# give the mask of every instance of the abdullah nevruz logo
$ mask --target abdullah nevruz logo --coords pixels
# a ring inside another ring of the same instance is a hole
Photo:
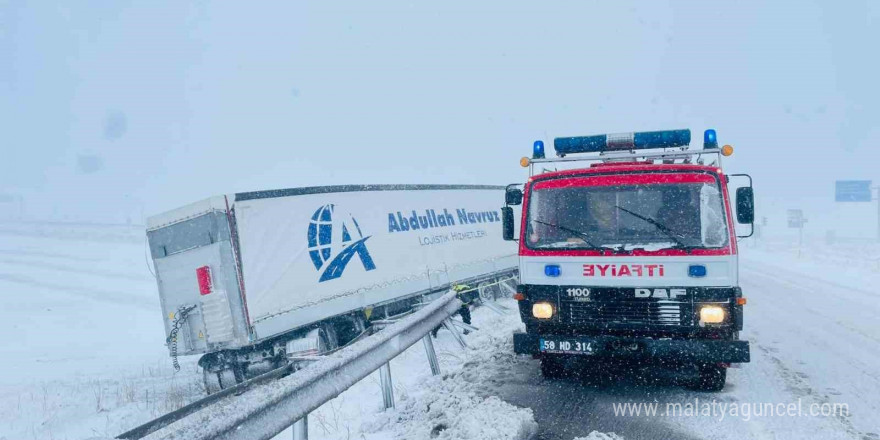
[[[364,236],[357,222],[351,214],[343,215],[335,210],[333,204],[327,204],[316,210],[312,217],[308,227],[308,234],[309,254],[313,263],[320,274],[319,283],[340,277],[348,264],[356,254],[367,272],[376,268],[366,246],[366,242],[371,236]]]

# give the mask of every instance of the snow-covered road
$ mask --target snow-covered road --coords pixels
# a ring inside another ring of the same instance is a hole
[[[531,408],[539,425],[539,438],[568,440],[597,430],[616,433],[627,439],[682,438],[784,438],[877,439],[880,425],[880,334],[878,294],[870,289],[880,277],[867,271],[856,277],[840,278],[841,271],[822,264],[805,262],[765,251],[746,250],[741,263],[741,283],[747,300],[745,337],[751,341],[752,362],[730,370],[727,389],[715,394],[694,392],[682,385],[687,373],[667,371],[652,367],[616,374],[597,383],[578,378],[549,382],[541,379],[537,361],[521,358],[514,369],[495,382],[494,393],[513,405]],[[659,403],[658,416],[615,415],[615,404]],[[714,402],[717,410],[714,414],[672,415],[664,412],[667,403],[694,404],[699,409]],[[834,404],[847,404],[848,415],[810,415],[811,410],[834,412]],[[784,414],[756,414],[768,405],[786,404]],[[733,404],[750,411],[749,415],[730,416]],[[787,407],[796,404],[801,415],[790,417]],[[721,404],[727,404],[728,411],[722,420]]]

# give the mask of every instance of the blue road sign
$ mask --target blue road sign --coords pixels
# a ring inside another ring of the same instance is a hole
[[[844,181],[835,181],[835,202],[868,202],[872,201],[871,186],[872,181],[868,180],[848,180]]]

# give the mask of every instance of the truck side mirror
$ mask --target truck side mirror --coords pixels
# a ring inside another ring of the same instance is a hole
[[[505,205],[521,205],[523,197],[523,193],[520,189],[513,187],[507,187],[505,195]]]
[[[506,206],[501,208],[502,214],[502,225],[503,239],[509,241],[515,240],[514,235],[514,225],[513,208]]]
[[[736,190],[736,214],[738,223],[745,224],[752,224],[754,221],[754,200],[753,189],[750,187],[741,187]]]

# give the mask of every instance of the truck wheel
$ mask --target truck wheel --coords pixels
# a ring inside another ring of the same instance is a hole
[[[200,359],[198,364],[202,369],[204,386],[207,393],[212,394],[235,385],[244,381],[244,368],[242,365],[229,362],[227,358],[227,354],[221,353],[210,353],[205,355]]]
[[[328,323],[321,326],[321,334],[323,349],[322,351],[330,351],[335,349],[339,347],[339,342],[337,328],[332,323]]]
[[[225,368],[217,373],[221,387],[224,389],[229,388],[236,385],[241,382],[240,377],[236,373],[235,368]]]
[[[565,372],[564,364],[558,358],[550,356],[543,356],[541,359],[541,372],[543,377],[547,379],[557,379],[563,377]]]
[[[726,381],[726,374],[727,368],[714,365],[703,365],[698,367],[699,375],[694,384],[694,389],[709,392],[718,392],[724,389]]]
[[[222,390],[236,385],[241,382],[240,377],[237,376],[233,368],[228,367],[218,371],[214,371],[207,368],[203,369],[203,380],[205,389],[208,395],[213,394]]]

